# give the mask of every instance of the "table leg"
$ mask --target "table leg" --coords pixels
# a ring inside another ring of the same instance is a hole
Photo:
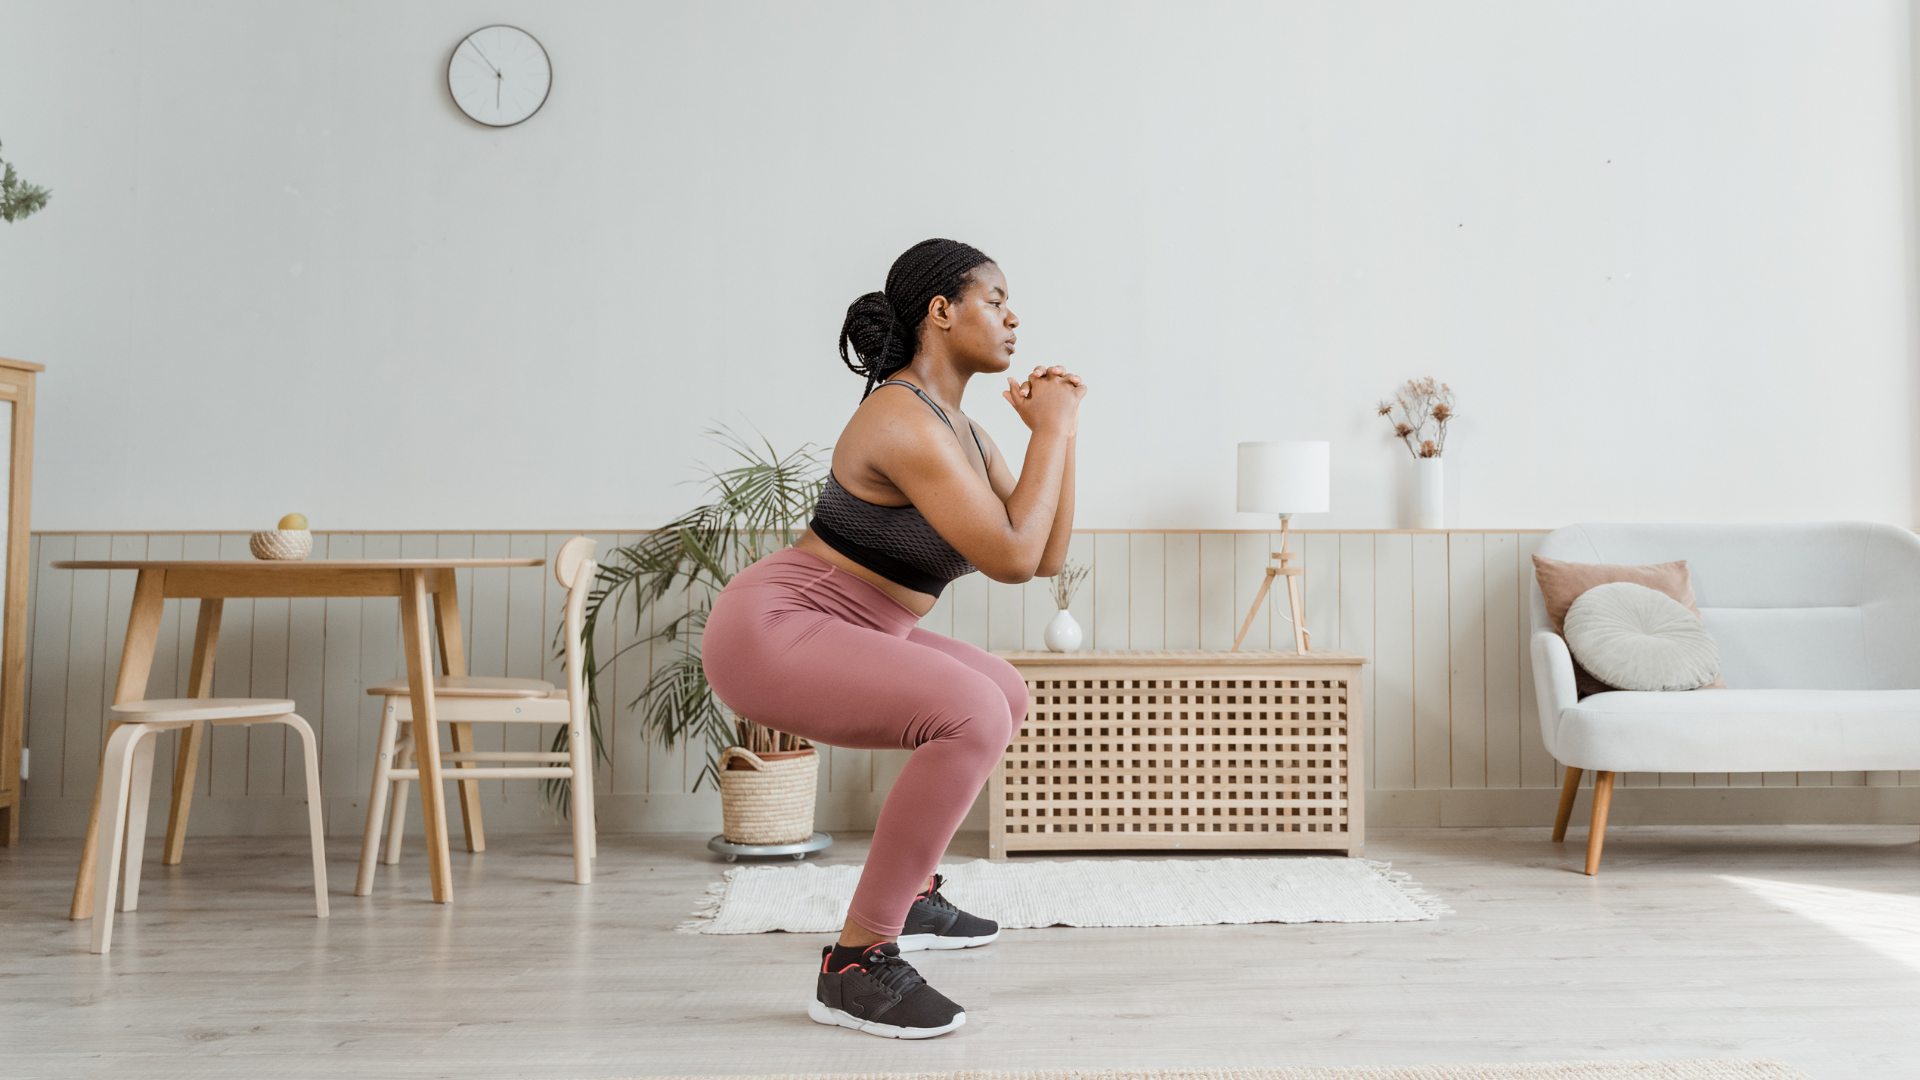
[[[120,664],[113,703],[120,704],[143,699],[151,668],[164,601],[164,569],[144,569],[139,572]],[[96,776],[96,783],[69,915],[73,921],[92,917],[100,824],[101,786],[104,767]],[[116,725],[109,723],[109,736]]]
[[[162,858],[162,865],[176,865],[182,862],[186,827],[192,799],[198,759],[206,728],[204,721],[180,730],[169,815]],[[187,697],[203,698],[212,697],[213,664],[223,615],[223,599],[201,599],[193,651]]]
[[[404,570],[401,601],[403,641],[409,685],[425,840],[428,846],[430,878],[434,902],[451,903],[450,863],[445,816],[445,795],[440,776],[437,718],[434,704],[432,655],[426,632],[429,605],[424,571]]]
[[[436,571],[436,590],[434,594],[434,619],[443,672],[449,676],[462,676],[466,674],[456,577],[451,569]],[[482,853],[485,849],[484,828],[481,815],[479,780],[463,780],[457,785],[467,851]],[[476,749],[471,723],[451,723],[450,732],[454,750],[467,753]]]

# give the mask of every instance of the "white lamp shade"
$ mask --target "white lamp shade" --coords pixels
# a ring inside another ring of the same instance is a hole
[[[1321,513],[1330,511],[1330,443],[1323,441],[1282,441],[1278,442],[1243,442],[1238,445],[1237,508],[1240,512],[1270,514]]]

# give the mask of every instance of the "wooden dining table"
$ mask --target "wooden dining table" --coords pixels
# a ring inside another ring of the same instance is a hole
[[[423,822],[428,838],[430,888],[434,902],[452,902],[451,877],[445,826],[445,797],[441,781],[430,640],[437,641],[443,675],[466,676],[455,570],[542,566],[542,558],[408,558],[404,559],[319,559],[298,561],[186,560],[75,560],[52,562],[52,568],[74,570],[132,570],[138,573],[113,701],[114,705],[144,699],[167,599],[197,599],[200,603],[186,696],[211,698],[223,603],[226,599],[395,597],[400,601],[403,650],[416,729],[424,734],[416,740]],[[180,739],[162,864],[178,864],[183,857],[186,824],[205,724],[195,724]],[[69,917],[76,920],[91,918],[101,799],[98,776]],[[478,781],[460,783],[460,800],[471,847],[476,839]],[[470,725],[454,724],[454,750],[472,750]]]

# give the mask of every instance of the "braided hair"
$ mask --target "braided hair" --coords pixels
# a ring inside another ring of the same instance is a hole
[[[943,296],[956,302],[964,293],[974,269],[993,260],[974,247],[957,241],[935,238],[915,244],[895,260],[887,276],[884,291],[862,295],[849,306],[839,337],[839,355],[848,368],[868,381],[862,399],[879,383],[910,364],[917,350],[919,330],[933,298]]]

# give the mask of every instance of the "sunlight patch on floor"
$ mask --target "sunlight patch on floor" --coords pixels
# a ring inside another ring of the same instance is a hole
[[[1817,923],[1899,962],[1920,970],[1920,897],[1727,875],[1720,875],[1720,879],[1740,886],[1776,906]]]

